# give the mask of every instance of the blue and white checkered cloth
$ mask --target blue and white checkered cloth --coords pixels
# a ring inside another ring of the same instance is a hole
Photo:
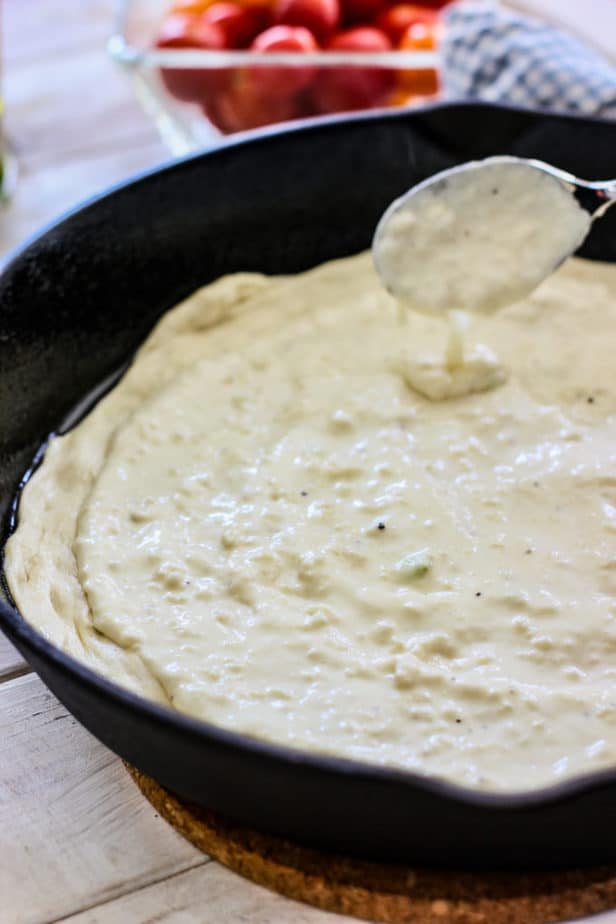
[[[497,7],[489,2],[453,4],[445,13],[445,31],[442,48],[442,75],[444,96],[451,99],[466,98],[510,103],[521,107],[605,118],[616,118],[616,69],[596,52],[555,28]]]

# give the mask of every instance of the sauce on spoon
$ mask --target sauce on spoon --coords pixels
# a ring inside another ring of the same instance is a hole
[[[454,310],[472,313],[490,312],[524,298],[568,256],[578,248],[588,233],[592,218],[579,204],[574,195],[574,187],[546,170],[539,163],[510,157],[495,157],[453,168],[423,182],[392,203],[379,222],[373,242],[374,262],[385,287],[411,309],[425,313],[442,314]]]
[[[385,288],[398,299],[401,307],[446,318],[450,324],[443,355],[405,356],[403,374],[408,384],[425,397],[438,401],[491,389],[505,382],[508,373],[495,354],[482,345],[469,348],[467,333],[473,315],[491,312],[524,298],[584,241],[593,217],[575,200],[575,185],[540,163],[511,157],[496,157],[459,166],[431,177],[392,203],[379,222],[373,241],[373,259]]]

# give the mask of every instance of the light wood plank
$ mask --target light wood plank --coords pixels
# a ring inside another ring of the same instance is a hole
[[[180,837],[154,811],[133,784],[120,761],[78,724],[46,689],[37,677],[32,674],[0,685],[0,891],[1,901],[0,918],[4,924],[44,924],[172,875],[210,861]]]
[[[355,924],[355,918],[327,913],[289,900],[271,893],[244,880],[214,862],[205,867],[178,874],[163,881],[65,919],[61,924],[114,924],[125,921],[135,924],[210,924],[245,922],[249,924]],[[616,924],[616,912],[612,911],[586,919],[562,924]]]
[[[102,46],[111,30],[112,16],[116,6],[116,0],[88,0],[80,3],[63,0],[2,0],[2,22],[3,38],[2,59],[9,72],[14,70],[17,64],[24,61],[40,60],[49,55],[62,56],[85,44]]]
[[[278,896],[239,877],[213,862],[204,867],[179,874],[169,879],[66,919],[62,924],[115,924],[120,921],[135,924],[231,924],[245,923],[250,924],[355,924],[356,919],[324,912]]]
[[[4,253],[70,206],[137,171],[167,160],[169,156],[152,121],[145,115],[133,95],[130,79],[106,54],[105,41],[111,29],[115,0],[94,0],[77,4],[64,0],[8,0],[3,8],[8,62],[5,70],[6,124],[11,146],[17,154],[20,176],[12,201],[0,216],[0,253]]]
[[[60,163],[73,154],[86,155],[90,152],[101,154],[106,151],[121,150],[146,141],[156,142],[162,158],[164,150],[154,124],[144,113],[133,94],[131,80],[126,72],[108,57],[102,44],[78,49],[63,57],[52,56],[41,61],[36,59],[17,64],[14,72],[8,71],[5,89],[8,133],[21,164],[29,168],[39,164]]]
[[[8,680],[28,671],[29,667],[26,662],[4,635],[0,631],[0,683]]]

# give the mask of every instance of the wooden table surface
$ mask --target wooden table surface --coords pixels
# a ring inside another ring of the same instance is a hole
[[[350,919],[326,914],[280,898],[235,876],[193,848],[160,819],[134,786],[119,760],[80,726],[55,699],[0,634],[0,923],[41,924],[59,920],[70,924],[172,922],[176,924],[219,924],[242,921],[251,924],[348,924]],[[134,101],[127,78],[108,61],[103,48],[111,19],[113,0],[3,0],[5,90],[8,132],[19,159],[20,177],[12,203],[0,213],[0,255],[69,206],[136,171],[164,161],[168,156],[154,129]],[[616,912],[591,920],[615,923]]]

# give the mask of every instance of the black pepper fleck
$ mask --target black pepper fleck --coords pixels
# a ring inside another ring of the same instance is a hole
[[[493,188],[492,191],[492,195],[497,195],[498,193],[498,188]]]
[[[479,591],[475,593],[476,598],[477,597],[479,597],[483,594]]]
[[[457,718],[455,719],[456,723],[460,723],[463,721],[459,718]]]
[[[303,490],[300,492],[302,497],[308,496],[308,492]]]
[[[535,487],[539,487],[539,482],[537,481],[533,481],[533,486]]]
[[[381,522],[379,522],[378,525],[378,529],[381,530],[385,530],[386,526],[385,523]]]
[[[532,554],[532,549],[529,548],[525,550],[525,554],[528,555]]]
[[[587,403],[589,404],[593,404],[595,399],[594,398],[593,396],[589,396],[587,399]]]

